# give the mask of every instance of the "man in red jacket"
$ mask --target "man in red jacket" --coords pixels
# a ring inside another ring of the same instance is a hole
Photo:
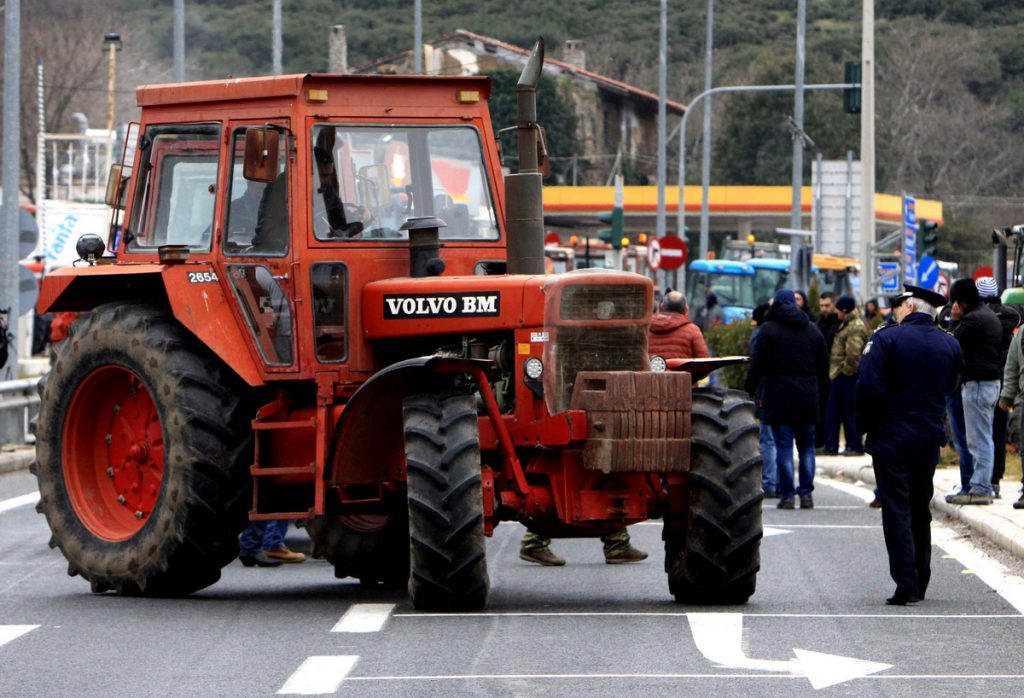
[[[664,359],[676,358],[706,358],[710,356],[701,330],[688,317],[688,307],[684,295],[678,291],[671,291],[664,296],[659,307],[659,312],[653,316],[648,339],[648,355],[660,355]]]

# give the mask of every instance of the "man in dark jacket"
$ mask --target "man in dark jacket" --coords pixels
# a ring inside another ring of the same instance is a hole
[[[669,291],[662,300],[659,306],[659,312],[653,316],[648,337],[648,354],[658,355],[665,359],[674,358],[706,358],[710,356],[701,330],[689,319],[686,299],[680,291]]]
[[[820,312],[814,320],[816,325],[822,333],[825,339],[828,352],[831,353],[835,337],[840,328],[841,322],[835,309],[835,294],[829,291],[824,291],[819,298],[819,306]],[[825,439],[824,417],[830,395],[826,395],[825,400],[819,407],[821,418],[816,426],[815,439],[816,453],[824,453]]]
[[[1021,315],[1014,307],[1001,304],[998,285],[994,277],[984,276],[977,279],[976,283],[981,301],[990,307],[999,319],[1002,329],[1001,357],[1000,362],[1005,367],[1010,345],[1016,329],[1021,323]],[[994,414],[992,435],[994,447],[992,482],[994,497],[999,498],[999,484],[1005,472],[1007,424],[1009,416],[1007,412],[997,407]]]
[[[941,445],[945,443],[945,417],[946,396],[956,389],[962,358],[960,346],[953,338],[935,326],[935,305],[944,303],[944,297],[925,289],[908,286],[903,301],[894,310],[900,325],[881,328],[871,337],[860,364],[856,392],[859,429],[867,432],[866,451],[872,455],[874,471],[882,504],[882,521],[891,575],[897,586],[896,593],[885,601],[891,605],[912,605],[924,598],[930,577],[930,503],[933,492],[933,479]]]
[[[952,333],[959,343],[964,357],[961,394],[963,403],[967,445],[975,464],[969,484],[969,491],[947,496],[947,501],[954,504],[969,505],[991,504],[993,495],[992,482],[994,450],[992,435],[993,415],[998,401],[1002,371],[1002,329],[999,319],[988,305],[980,302],[980,295],[973,279],[958,279],[952,286],[950,296],[951,306],[951,320],[957,323]]]
[[[828,355],[822,334],[805,313],[798,308],[792,291],[784,289],[776,293],[764,325],[753,339],[751,347],[751,362],[745,386],[761,412],[763,422],[771,427],[777,451],[780,509],[794,509],[794,494],[799,494],[801,508],[813,508],[814,444],[815,425],[818,421],[821,396],[828,386]],[[793,440],[799,452],[799,489],[794,488]]]

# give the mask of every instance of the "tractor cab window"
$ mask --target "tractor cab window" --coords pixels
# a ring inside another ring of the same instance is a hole
[[[261,182],[248,180],[243,177],[243,165],[245,146],[245,128],[235,130],[232,151],[232,172],[224,233],[224,252],[229,255],[250,256],[282,256],[287,252],[290,235],[288,218],[287,139],[282,137],[279,142],[278,174],[274,182]]]
[[[314,234],[321,240],[400,239],[408,236],[400,227],[411,217],[436,216],[447,224],[440,232],[441,239],[488,240],[498,238],[498,228],[478,131],[470,127],[381,126],[377,127],[319,124],[312,129],[313,157],[312,207]]]
[[[132,220],[126,236],[128,251],[141,251],[167,245],[186,245],[194,251],[208,251],[211,246],[219,155],[220,124],[180,124],[149,127],[138,142],[140,173],[137,178]]]

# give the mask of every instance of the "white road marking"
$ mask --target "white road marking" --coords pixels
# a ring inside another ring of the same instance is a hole
[[[688,617],[690,613],[681,611],[677,612],[556,612],[521,612],[423,613],[417,612],[392,614],[396,618],[488,618],[511,617],[657,617]],[[771,618],[814,619],[970,619],[1001,619],[1024,620],[1024,616],[1016,614],[922,614],[910,612],[904,613],[896,613],[856,614],[774,613],[744,613],[744,617]]]
[[[881,524],[865,525],[839,524],[783,524],[780,528],[791,529],[881,529]]]
[[[0,513],[14,509],[22,506],[34,504],[40,500],[40,493],[37,491],[28,494],[0,501]]]
[[[366,633],[379,631],[384,627],[396,604],[354,604],[346,612],[330,632]]]
[[[952,530],[944,526],[932,524],[932,537],[933,545],[940,547],[948,554],[953,556],[987,585],[995,591],[1020,613],[1024,616],[1024,579],[1010,574],[1003,565],[963,539]],[[868,502],[874,497],[871,492],[836,480],[822,479],[822,483]]]
[[[763,534],[764,538],[791,533],[791,531],[780,528],[765,526],[763,529]]]
[[[365,682],[379,682],[424,681],[428,682],[480,680],[598,680],[621,679],[626,680],[705,679],[790,680],[806,680],[804,676],[787,674],[719,673],[653,673],[647,674],[625,673],[603,673],[601,674],[475,674],[453,675],[365,676],[345,678],[346,683]],[[948,680],[957,681],[973,679],[980,680],[1009,680],[1018,681],[1024,678],[1024,674],[993,674],[989,675],[939,674],[902,675],[886,674],[862,676],[858,680]]]
[[[689,626],[697,649],[708,659],[724,668],[743,669],[771,672],[780,672],[806,676],[815,690],[824,688],[892,668],[893,665],[794,648],[795,659],[786,660],[763,660],[746,657],[743,647],[743,613],[692,613],[688,615]]]
[[[0,625],[0,647],[35,629],[41,627],[38,625]]]
[[[277,694],[293,694],[308,695],[331,694],[335,692],[359,660],[359,656],[353,655],[340,655],[336,656],[312,656],[308,657],[277,692]]]

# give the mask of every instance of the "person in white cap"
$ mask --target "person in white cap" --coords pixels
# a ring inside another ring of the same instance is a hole
[[[998,283],[990,275],[977,278],[976,283],[981,301],[989,306],[999,319],[1002,327],[1001,364],[1006,365],[1008,353],[1016,328],[1022,323],[1021,315],[1015,307],[1004,305],[1000,301]],[[999,484],[1005,471],[1007,425],[1009,413],[997,407],[993,419],[993,428],[992,432],[994,447],[992,482],[994,498],[1000,498]]]

